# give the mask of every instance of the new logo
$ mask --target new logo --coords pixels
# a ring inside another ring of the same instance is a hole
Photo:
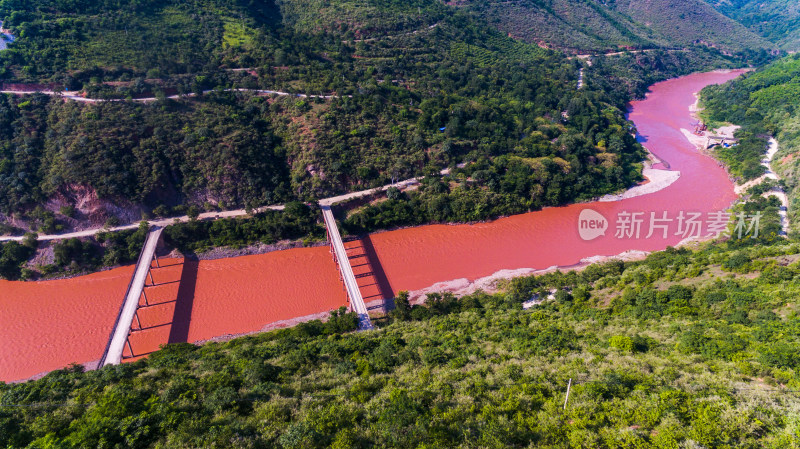
[[[608,220],[601,214],[591,209],[585,209],[580,212],[578,223],[578,228],[581,239],[585,241],[589,241],[605,235],[605,233],[609,226]]]

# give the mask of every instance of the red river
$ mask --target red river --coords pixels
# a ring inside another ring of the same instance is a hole
[[[474,225],[433,225],[374,234],[358,242],[349,242],[351,256],[361,251],[365,263],[353,262],[355,274],[373,272],[360,280],[366,301],[405,290],[419,290],[440,282],[462,279],[470,281],[508,269],[543,269],[553,266],[571,266],[590,256],[616,255],[629,250],[657,251],[684,239],[676,234],[678,213],[700,212],[705,220],[708,213],[727,209],[736,196],[726,172],[716,161],[700,153],[681,133],[680,128],[694,129],[689,107],[696,101],[693,94],[709,84],[721,83],[737,77],[741,71],[696,74],[656,84],[646,99],[633,103],[629,117],[636,125],[640,141],[672,170],[681,171],[681,177],[667,188],[654,193],[620,201],[588,203],[548,209]],[[347,304],[338,273],[326,246],[279,251],[261,255],[205,261],[163,260],[153,272],[157,286],[147,290],[149,305],[139,311],[142,330],[131,335],[132,356],[141,357],[168,342],[197,342],[219,337],[256,332],[280,321],[322,313]],[[133,269],[123,267],[99,273],[63,280],[32,282],[0,281],[0,381],[21,380],[74,363],[89,363],[99,359],[106,345]],[[585,242],[578,231],[580,213],[589,207],[607,220],[606,234]],[[617,235],[624,213],[641,213],[642,224],[639,237],[630,232]],[[670,227],[665,238],[659,228],[647,239],[652,212],[671,221],[659,222]]]

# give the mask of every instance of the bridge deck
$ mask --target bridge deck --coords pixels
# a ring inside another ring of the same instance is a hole
[[[359,316],[359,330],[369,330],[373,328],[367,309],[362,296],[351,265],[332,212],[329,205],[321,205],[323,216],[337,261],[350,302],[352,310]]]
[[[106,351],[100,361],[100,366],[120,364],[124,348],[133,321],[152,261],[154,257],[157,244],[163,229],[162,227],[154,227],[149,232],[135,268],[134,274],[128,288],[124,302],[122,306]]]

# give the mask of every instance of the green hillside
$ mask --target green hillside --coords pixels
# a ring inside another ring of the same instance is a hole
[[[773,42],[781,46],[785,51],[800,51],[800,3],[793,0],[709,0],[717,9]]]
[[[756,50],[764,48],[774,48],[772,44],[735,21],[723,16],[701,0],[616,0],[613,7],[618,11],[628,15],[638,22],[646,25],[673,45],[682,46],[697,44],[708,45],[729,52],[737,52],[743,49]]]
[[[51,83],[78,94],[126,101],[87,104],[39,95],[0,97],[0,233],[51,233],[157,217],[296,201],[310,202],[331,195],[388,184],[392,179],[428,176],[420,190],[364,210],[346,221],[353,233],[413,224],[483,220],[588,199],[625,188],[640,180],[641,149],[630,135],[623,111],[627,102],[655,81],[695,71],[741,64],[742,60],[702,46],[686,51],[628,54],[593,61],[582,90],[576,89],[581,62],[508,36],[486,21],[484,12],[431,0],[402,1],[300,0],[241,2],[210,0],[190,4],[180,1],[0,2],[0,14],[17,38],[9,50],[0,52],[0,80],[6,83]],[[23,265],[34,256],[16,247],[7,248],[2,276],[12,278],[84,271],[130,259],[115,248],[127,246],[124,236],[112,241],[72,243],[62,263],[41,267]],[[634,24],[614,11],[592,6],[594,17],[619,24],[617,31],[597,38],[641,39],[646,30],[623,31]],[[278,90],[293,93],[333,95],[329,98],[270,97],[220,91],[233,88]],[[248,242],[272,238],[268,232],[241,239]],[[150,103],[133,102],[134,97],[157,97]],[[453,170],[448,177],[436,175],[446,166]],[[167,99],[172,93],[197,96]]]
[[[134,221],[187,205],[211,210],[298,200],[305,201],[439,171],[463,162],[480,160],[483,168],[496,174],[479,182],[450,189],[449,181],[430,188],[429,199],[445,196],[452,205],[440,220],[476,220],[589,198],[624,188],[637,180],[641,149],[626,132],[623,110],[631,92],[606,90],[598,83],[577,91],[578,61],[505,36],[471,12],[436,1],[291,1],[242,3],[220,0],[198,2],[198,8],[184,2],[54,2],[0,3],[0,13],[18,37],[9,50],[0,52],[3,82],[48,82],[94,97],[130,100],[115,103],[85,104],[38,96],[0,98],[0,213],[29,229],[45,232],[44,221],[65,230],[79,222]],[[251,93],[218,92],[223,88],[265,89],[335,96],[328,99],[259,96]],[[695,60],[689,57],[681,67],[660,73],[661,77],[731,62],[722,58]],[[59,209],[79,204],[79,195],[97,195],[100,210],[79,210],[67,217]],[[541,158],[546,176],[522,161],[527,158]],[[601,166],[599,153],[614,153],[615,167]],[[199,94],[212,88],[217,92],[168,101],[167,94]],[[158,101],[141,105],[129,99],[154,95]],[[36,208],[49,203],[47,212]]]
[[[489,21],[513,37],[553,48],[561,49],[572,52],[597,52],[625,47],[651,47],[669,44],[644,26],[638,24],[625,15],[608,8],[600,3],[592,0],[575,1],[561,0],[524,0],[515,2],[495,1],[482,2],[476,1],[470,4],[476,11],[489,17]]]
[[[356,325],[352,315],[337,316],[325,325],[318,322],[223,343],[171,345],[141,361],[84,373],[78,368],[53,372],[40,380],[0,386],[0,443],[5,447],[221,447],[256,448],[461,447],[465,448],[584,447],[600,448],[731,447],[791,448],[800,429],[795,411],[800,405],[800,360],[797,353],[800,268],[797,243],[738,248],[725,243],[698,251],[672,250],[652,255],[642,262],[593,265],[582,272],[516,279],[497,295],[476,294],[456,300],[450,295],[429,294],[427,307],[409,307],[401,294],[396,311],[373,332],[345,333]],[[554,298],[525,311],[521,302],[554,291]],[[573,385],[565,407],[565,394],[570,378]]]
[[[279,47],[275,36],[271,32],[280,20],[279,12],[272,2],[254,2],[247,8],[234,1],[164,2],[148,0],[139,2],[42,0],[33,2],[2,1],[0,11],[6,28],[10,28],[18,38],[8,51],[0,52],[0,62],[16,76],[29,79],[64,76],[68,73],[94,71],[93,76],[103,75],[96,69],[128,72],[128,75],[150,73],[149,77],[177,73],[195,72],[207,68],[217,68],[225,64],[239,64],[250,60],[269,61]]]
[[[417,31],[434,24],[453,12],[441,2],[433,0],[304,0],[276,0],[282,14],[284,23],[298,31],[313,33],[330,32],[344,35],[353,39],[366,39]]]
[[[564,0],[523,0],[511,2],[495,0],[488,2],[470,2],[471,7],[487,16],[491,22],[514,37],[556,48],[579,53],[592,53],[630,48],[685,47],[696,45],[708,45],[730,53],[774,47],[775,45],[733,20],[725,16],[701,0],[617,0],[606,2],[591,0],[568,1]]]

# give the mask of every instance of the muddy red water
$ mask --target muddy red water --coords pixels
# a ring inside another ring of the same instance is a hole
[[[549,209],[475,225],[429,226],[375,234],[347,245],[365,299],[378,299],[401,290],[418,290],[440,282],[458,279],[472,280],[493,274],[500,270],[526,268],[539,269],[577,264],[583,258],[598,255],[615,255],[628,250],[660,250],[683,239],[670,228],[667,238],[646,238],[649,213],[656,212],[674,218],[682,211],[707,213],[726,209],[735,198],[727,173],[712,159],[703,155],[682,135],[680,128],[694,129],[688,109],[695,100],[693,94],[706,85],[724,82],[737,76],[739,72],[723,73],[715,72],[689,76],[656,84],[646,100],[633,103],[630,115],[645,146],[682,175],[674,184],[658,192],[617,202],[592,203]],[[150,304],[140,311],[141,330],[131,334],[132,356],[143,356],[167,342],[201,341],[221,336],[256,332],[273,322],[325,312],[347,303],[335,266],[326,247],[277,251],[269,254],[201,262],[169,259],[153,270],[157,286],[148,289]],[[98,359],[103,351],[133,269],[128,267],[66,280],[29,283],[0,281],[0,380],[18,380],[74,362],[83,363]],[[606,234],[590,241],[583,240],[578,233],[578,215],[589,207],[609,220]],[[615,230],[622,212],[642,213],[645,220],[639,238],[616,238]]]
[[[525,268],[544,269],[553,266],[569,266],[594,255],[616,255],[629,250],[659,250],[678,243],[683,237],[674,235],[678,221],[672,222],[666,240],[658,229],[653,238],[647,239],[650,212],[655,212],[660,219],[665,211],[674,220],[681,211],[705,213],[727,209],[735,198],[733,185],[724,169],[713,159],[700,153],[686,138],[679,129],[694,129],[689,107],[695,102],[694,94],[707,85],[725,82],[738,76],[740,72],[714,72],[693,75],[656,84],[646,99],[633,103],[629,117],[636,124],[640,141],[660,159],[669,163],[671,170],[681,171],[681,177],[669,187],[655,193],[616,202],[592,203],[553,208],[476,225],[428,226],[375,234],[371,238],[380,265],[393,291],[422,289],[438,282],[465,278],[471,280],[491,275],[500,270]],[[597,211],[610,221],[606,235],[590,241],[581,240],[578,230],[578,216],[587,207]],[[639,238],[615,238],[617,217],[621,212],[644,213],[638,218],[645,218]]]
[[[339,279],[337,269],[327,249],[323,247],[287,250],[261,255],[202,261],[170,259],[160,261],[161,268],[154,267],[151,271],[156,285],[145,289],[149,303],[140,298],[140,316],[142,331],[135,330],[130,337],[130,349],[126,348],[124,355],[138,357],[149,353],[169,342],[196,342],[223,336],[258,332],[271,323],[325,312],[347,304],[346,297]],[[137,328],[140,324],[135,319],[133,327]]]
[[[123,267],[112,270],[71,279],[41,282],[16,282],[0,281],[0,380],[6,381],[23,379],[47,371],[63,367],[73,362],[83,363],[99,359],[107,342],[124,294],[133,271],[133,267]]]
[[[150,353],[168,342],[200,341],[226,335],[256,332],[268,324],[328,311],[346,304],[346,298],[333,261],[327,249],[323,247],[294,249],[261,255],[196,262],[179,259],[163,259],[152,270],[155,286],[145,288],[146,300],[140,297],[140,307],[130,338],[134,358]],[[65,280],[38,282],[0,282],[0,381],[22,380],[37,374],[66,366],[73,362],[84,363],[99,359],[104,351],[134,267],[124,267],[104,272]],[[123,355],[131,356],[127,346]]]

